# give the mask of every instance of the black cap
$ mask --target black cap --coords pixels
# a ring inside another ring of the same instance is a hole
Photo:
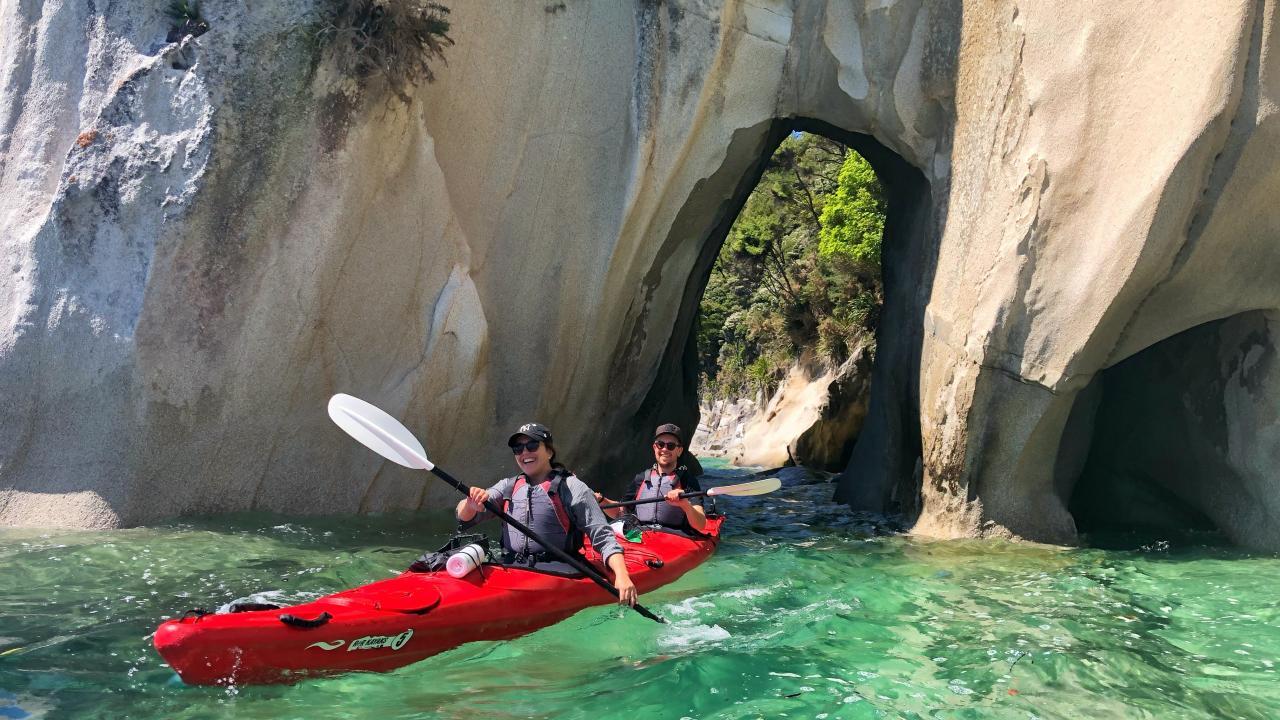
[[[654,433],[654,439],[663,434],[670,434],[676,436],[683,446],[683,433],[680,427],[671,423],[666,423],[657,427]]]
[[[508,439],[508,445],[512,444],[518,435],[525,435],[531,438],[539,440],[546,443],[552,442],[551,432],[544,425],[537,423],[526,423],[518,428]]]

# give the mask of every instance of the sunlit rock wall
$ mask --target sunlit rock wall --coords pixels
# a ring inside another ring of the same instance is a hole
[[[655,417],[691,423],[696,408],[677,392],[666,406],[641,411],[677,321],[707,214],[730,214],[727,198],[768,144],[791,27],[787,8],[711,3],[455,3],[448,65],[406,107],[373,81],[361,85],[333,74],[317,34],[326,8],[316,2],[203,6],[211,31],[180,45],[168,44],[167,2],[16,4],[0,5],[0,236],[9,271],[0,277],[0,520],[7,524],[111,526],[188,513],[256,508],[286,512],[345,512],[444,506],[450,491],[382,462],[329,425],[323,403],[335,390],[354,393],[382,405],[422,435],[433,458],[467,481],[486,482],[512,470],[503,440],[511,427],[535,418],[554,428],[562,459],[599,485],[609,485],[602,455],[617,453],[616,472],[644,457]]]
[[[922,455],[920,531],[942,535],[1003,534],[1069,542],[1075,531],[1066,503],[1083,460],[1059,461],[1060,441],[1077,394],[1101,369],[1199,322],[1280,304],[1277,251],[1274,4],[1263,2],[1086,5],[934,2],[801,3],[695,0],[529,3],[455,2],[448,64],[404,106],[378,85],[337,77],[316,34],[324,8],[316,1],[204,7],[211,32],[180,45],[166,44],[165,2],[0,4],[0,395],[0,523],[113,526],[187,513],[255,508],[288,512],[345,512],[444,506],[446,490],[383,463],[330,427],[323,406],[332,391],[354,392],[407,420],[439,463],[473,483],[509,473],[508,428],[534,418],[552,426],[567,463],[605,488],[644,461],[649,430],[664,419],[692,426],[696,409],[691,338],[697,301],[719,242],[773,146],[798,120],[859,146],[885,177],[895,204],[886,247],[886,294],[871,407],[840,495],[861,507],[900,501]]]

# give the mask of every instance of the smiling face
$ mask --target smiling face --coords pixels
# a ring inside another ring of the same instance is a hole
[[[674,467],[683,452],[683,448],[678,437],[669,433],[663,433],[655,438],[653,446],[655,459],[659,466],[665,470]],[[674,443],[677,447],[671,448],[667,447]]]
[[[513,439],[511,445],[516,446],[514,458],[517,465],[522,473],[531,478],[541,478],[550,472],[552,453],[546,442],[538,441],[538,446],[536,450],[529,450],[527,444],[536,439],[520,433]]]

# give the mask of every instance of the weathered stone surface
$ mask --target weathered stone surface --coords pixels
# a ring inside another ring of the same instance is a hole
[[[1174,334],[1214,319],[1280,307],[1276,35],[1275,2],[1063,4],[691,0],[539,3],[455,2],[449,63],[408,107],[330,73],[316,39],[320,0],[208,6],[209,33],[170,45],[163,1],[117,3],[10,3],[0,7],[0,473],[0,523],[112,526],[195,512],[256,508],[293,512],[347,512],[441,505],[447,492],[375,459],[326,422],[323,401],[335,390],[361,395],[409,421],[441,464],[476,482],[507,471],[506,428],[534,417],[555,428],[567,461],[604,487],[647,454],[644,440],[658,417],[691,425],[696,412],[691,340],[696,305],[718,245],[774,144],[793,127],[826,131],[860,149],[881,171],[893,200],[884,256],[886,290],[871,407],[839,496],[859,507],[882,507],[908,490],[920,462],[921,532],[951,535],[995,533],[1066,542],[1075,537],[1069,502],[1081,455],[1094,422],[1075,400],[1101,371]],[[1250,428],[1257,407],[1225,403],[1231,428]],[[1275,440],[1256,442],[1234,466],[1256,468]],[[1270,517],[1208,512],[1218,523],[1256,525]],[[1275,498],[1277,489],[1252,469],[1248,486]],[[1255,397],[1274,397],[1273,374],[1263,372]],[[1267,533],[1238,529],[1242,541],[1272,544]]]
[[[699,423],[690,443],[690,449],[700,456],[729,458],[740,448],[747,426],[760,417],[762,393],[757,393],[756,398],[724,398],[713,401],[709,406],[699,406]]]

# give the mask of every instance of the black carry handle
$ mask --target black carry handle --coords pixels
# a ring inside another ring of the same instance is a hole
[[[325,625],[333,616],[327,612],[322,612],[313,619],[306,619],[290,614],[282,614],[278,616],[278,620],[287,625],[300,628],[309,629],[316,628]]]
[[[666,500],[665,496],[652,498],[610,503],[599,505],[603,509],[608,509],[632,506],[642,504],[661,502]],[[707,491],[697,491],[693,492],[686,492],[679,495],[680,499],[703,496],[707,494]]]
[[[526,526],[503,511],[499,505],[491,500],[485,500],[484,507],[505,522],[537,542],[548,552],[560,560],[568,564],[591,579],[612,594],[615,598],[619,596],[618,590],[601,574],[582,560],[573,556],[545,540]],[[451,485],[460,492],[469,497],[470,487],[457,480],[436,465],[430,470],[435,475]],[[660,623],[666,623],[664,619],[654,614],[637,602],[632,608],[645,617]]]

